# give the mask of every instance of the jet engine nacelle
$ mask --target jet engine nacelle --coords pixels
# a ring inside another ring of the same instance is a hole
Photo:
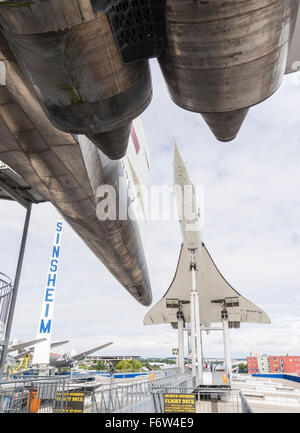
[[[106,14],[102,11],[95,13],[89,0],[78,2],[63,0],[59,2],[55,0],[33,1],[29,8],[27,2],[17,0],[13,2],[2,1],[0,11],[0,23],[3,29],[3,33],[19,64],[28,77],[41,104],[49,119],[56,128],[69,133],[87,135],[110,159],[118,159],[124,156],[127,148],[132,120],[140,115],[150,103],[152,96],[152,86],[148,61],[143,60],[128,64],[122,63]]]
[[[235,138],[250,107],[261,102],[272,95],[280,87],[285,71],[290,40],[293,34],[299,6],[299,0],[231,0],[224,2],[217,0],[207,1],[183,0],[167,0],[166,17],[166,44],[159,61],[171,98],[178,106],[191,111],[201,113],[216,137],[222,141],[229,141]]]

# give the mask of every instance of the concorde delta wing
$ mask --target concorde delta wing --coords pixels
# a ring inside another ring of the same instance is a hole
[[[270,323],[269,317],[262,310],[235,291],[224,278],[215,265],[204,244],[202,244],[202,254],[196,275],[199,298],[201,324],[207,327],[212,323],[217,323],[222,321],[221,316],[222,304],[220,301],[225,301],[228,313],[229,326],[239,326],[239,322],[264,323]],[[191,288],[191,275],[189,270],[190,262],[187,250],[182,245],[175,275],[172,283],[168,290],[161,300],[147,313],[144,319],[144,325],[171,323],[176,323],[178,320],[176,316],[180,301],[185,321],[190,323],[190,307],[189,303]]]

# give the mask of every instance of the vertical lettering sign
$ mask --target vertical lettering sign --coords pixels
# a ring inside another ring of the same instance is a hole
[[[60,220],[57,220],[54,241],[51,253],[50,263],[47,277],[47,281],[44,293],[41,312],[37,334],[37,339],[46,338],[46,340],[36,345],[35,345],[32,363],[35,364],[48,364],[50,357],[50,350],[52,326],[53,322],[54,305],[57,281],[57,277],[60,255],[60,248],[62,236],[63,222]]]

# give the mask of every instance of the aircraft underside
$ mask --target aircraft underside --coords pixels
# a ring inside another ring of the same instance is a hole
[[[5,66],[4,82],[0,89],[0,159],[5,162],[54,205],[74,229],[123,286],[142,304],[149,305],[152,298],[149,278],[140,234],[135,221],[100,221],[96,216],[96,189],[103,184],[115,185],[122,172],[121,158],[125,156],[132,128],[132,122],[151,104],[152,88],[149,58],[157,58],[171,98],[177,105],[187,110],[200,113],[218,140],[229,141],[235,138],[250,108],[271,96],[280,86],[285,73],[294,71],[299,50],[299,0],[230,0],[225,2],[188,0],[20,0],[9,1],[0,0],[1,58]],[[118,200],[128,199],[122,196]]]

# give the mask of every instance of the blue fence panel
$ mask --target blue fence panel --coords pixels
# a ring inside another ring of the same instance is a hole
[[[300,383],[300,377],[298,376],[293,376],[285,374],[251,374],[252,377],[258,377],[273,378],[277,378],[284,379]]]

